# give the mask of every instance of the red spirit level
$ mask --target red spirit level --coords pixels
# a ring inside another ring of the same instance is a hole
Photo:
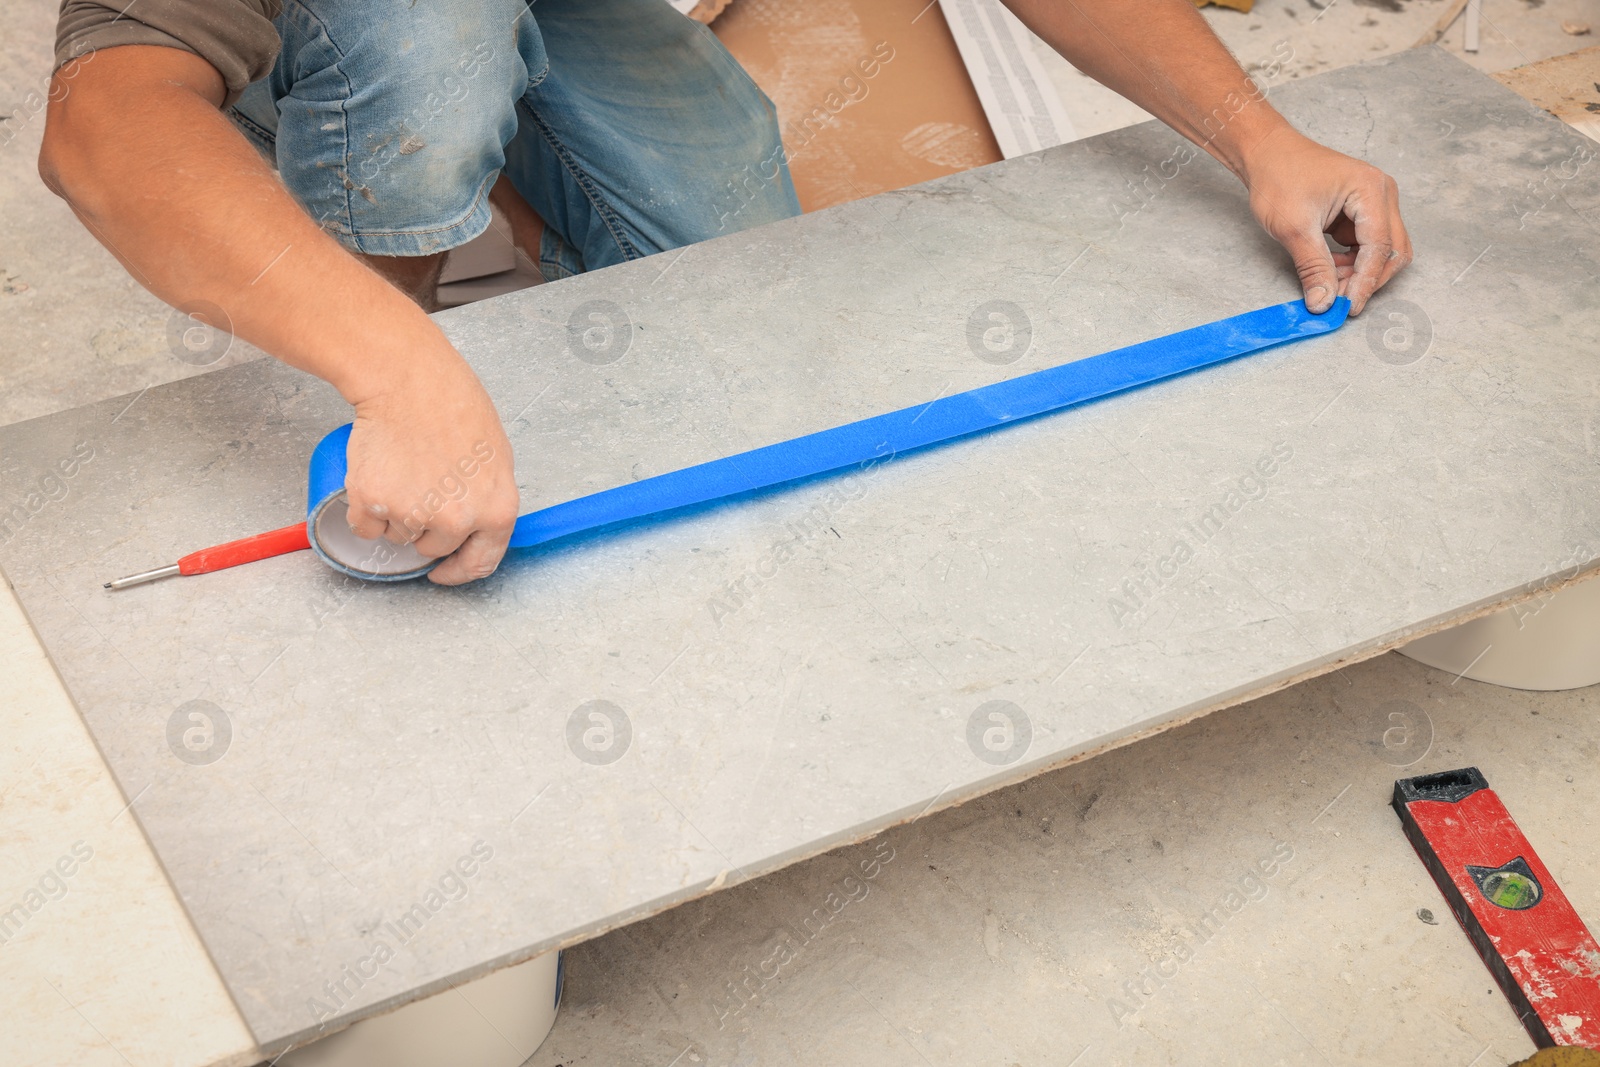
[[[1445,897],[1458,920],[1537,1046],[1600,1047],[1600,947],[1479,770],[1470,767],[1396,781],[1392,802],[1406,834]]]

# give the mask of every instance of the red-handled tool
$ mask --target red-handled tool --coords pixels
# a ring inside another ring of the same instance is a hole
[[[300,522],[293,525],[190,553],[174,564],[116,579],[104,584],[104,588],[115,590],[176,575],[187,576],[215,571],[291,552],[310,549],[306,523]]]

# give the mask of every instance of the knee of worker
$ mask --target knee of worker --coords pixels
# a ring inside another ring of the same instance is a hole
[[[542,65],[545,59],[533,20],[518,17],[524,0],[449,0],[421,5],[400,0],[372,4],[340,5],[313,14],[308,3],[288,3],[278,23],[285,45],[277,67],[269,77],[276,106],[275,157],[284,182],[321,226],[354,251],[383,256],[422,256],[450,249],[480,234],[490,221],[487,191],[504,163],[502,147],[516,132],[516,101],[527,88],[530,63]]]
[[[717,144],[670,175],[659,174],[632,199],[623,196],[614,225],[630,235],[627,249],[600,226],[591,227],[593,241],[579,237],[587,270],[674,249],[795,216],[801,213],[775,119],[768,121],[758,115],[757,121],[745,123],[745,136],[735,141],[728,140],[729,126],[719,128]]]
[[[587,227],[579,225],[573,242],[581,251],[585,270],[678,248],[799,215],[800,211],[773,107],[753,85],[742,110],[697,116],[685,108],[683,126],[674,131],[676,151],[665,166],[659,153],[649,153],[633,184],[610,199],[611,218],[589,218]]]
[[[645,209],[660,208],[653,216],[638,219],[642,251],[648,254],[728,234],[799,215],[800,211],[774,105],[729,58],[713,64],[706,74],[716,79],[714,88],[703,86],[695,91],[695,101],[684,101],[670,151],[674,165],[670,172],[650,172],[650,195],[644,199]]]
[[[526,95],[523,128],[508,152],[508,173],[547,221],[580,255],[584,269],[593,269],[798,215],[800,209],[788,171],[775,108],[712,33],[656,0],[543,0],[534,7],[550,59],[550,73]]]
[[[796,216],[801,212],[790,174],[775,109],[765,95],[752,87],[740,140],[725,144],[724,151],[707,160],[707,168],[695,180],[711,179],[696,198],[696,210],[688,213],[685,223],[691,230],[690,240],[702,240]]]

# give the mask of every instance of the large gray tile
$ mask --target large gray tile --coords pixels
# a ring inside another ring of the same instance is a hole
[[[1030,775],[1082,753],[1341,663],[1600,557],[1595,219],[1600,193],[1592,166],[1531,190],[1581,139],[1436,50],[1288,85],[1273,98],[1310,133],[1381,164],[1401,180],[1420,260],[1363,318],[1336,334],[884,467],[846,500],[828,481],[528,555],[468,590],[351,585],[304,555],[111,596],[100,581],[296,517],[310,445],[347,414],[328,387],[266,360],[0,430],[0,502],[20,499],[81,442],[94,456],[0,547],[4,565],[257,1037],[269,1049],[315,1032],[332,981],[348,985],[338,1024]],[[441,315],[440,321],[481,371],[510,424],[528,508],[1293,297],[1290,265],[1250,221],[1242,193],[1216,165],[1197,160],[1120,227],[1112,209],[1140,168],[1170,155],[1176,135],[1149,125]],[[494,854],[374,976],[344,978],[478,841]],[[966,346],[966,316],[997,297],[1021,304],[1033,324],[1030,354],[1006,369],[975,359]],[[966,743],[968,717],[988,700],[1015,701],[1033,726],[1027,755],[1004,767],[980,761]],[[618,303],[634,323],[627,356],[602,367],[572,357],[567,320],[594,298]],[[206,766],[180,762],[167,743],[170,720],[194,699],[217,704],[232,727],[226,757]],[[598,698],[628,715],[632,741],[619,761],[595,766],[567,747],[569,715]],[[1289,458],[1183,566],[1162,568],[1176,541],[1276,446]],[[818,505],[828,522],[734,611],[715,617],[707,607]],[[1378,359],[1380,333],[1400,304],[1432,333],[1426,353],[1404,366]]]

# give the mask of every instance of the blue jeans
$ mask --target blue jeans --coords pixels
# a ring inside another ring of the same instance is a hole
[[[786,165],[774,107],[709,31],[660,0],[351,0],[287,0],[276,26],[284,44],[272,72],[246,89],[229,114],[275,163],[288,189],[325,230],[353,251],[384,256],[421,256],[457,247],[484,231],[490,220],[488,192],[502,170],[546,224],[538,259],[547,278],[560,278],[800,213]]]

